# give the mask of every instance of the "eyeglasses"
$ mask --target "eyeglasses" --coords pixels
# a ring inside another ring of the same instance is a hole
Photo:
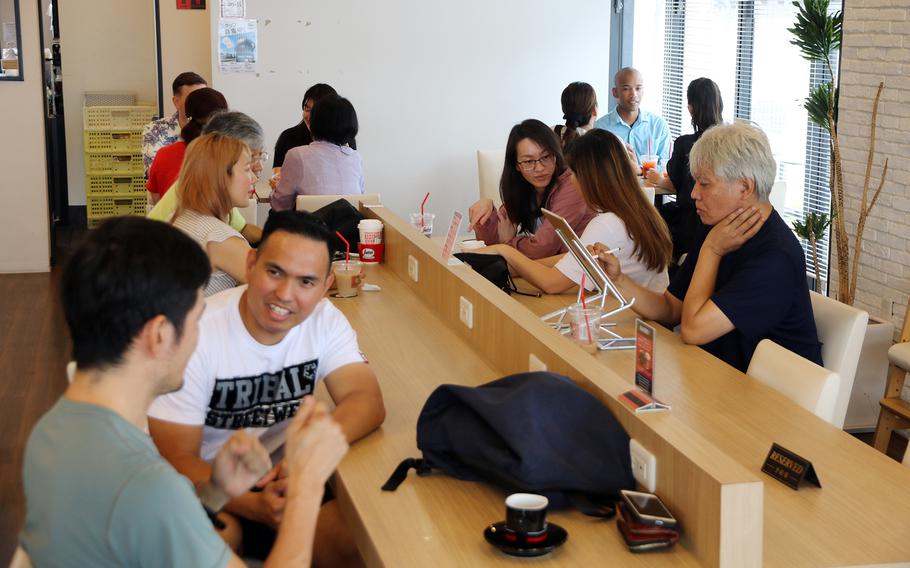
[[[533,171],[539,163],[544,168],[551,166],[555,161],[555,156],[552,154],[546,154],[538,159],[526,160],[517,162],[518,168],[522,171]]]
[[[261,151],[252,155],[251,162],[257,162],[261,163],[269,160],[270,154],[266,151]]]

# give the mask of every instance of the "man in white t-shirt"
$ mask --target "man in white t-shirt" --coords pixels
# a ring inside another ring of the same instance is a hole
[[[256,436],[272,452],[283,444],[284,431],[305,396],[311,395],[319,381],[324,381],[336,405],[333,415],[351,443],[379,427],[386,415],[377,379],[359,349],[355,333],[343,315],[324,297],[334,281],[330,269],[329,232],[322,223],[308,214],[290,211],[272,214],[265,226],[260,247],[249,252],[246,270],[248,284],[210,296],[200,323],[199,344],[188,365],[182,390],[158,398],[149,409],[149,430],[162,455],[191,480],[208,476],[211,459],[233,432],[242,428]],[[259,525],[277,528],[285,507],[285,484],[279,464],[278,478],[259,492],[249,492],[229,502],[224,510],[240,518],[246,537],[245,550],[249,551],[252,529],[261,533]],[[336,502],[332,501],[322,506],[316,532],[315,564],[330,566],[355,565],[360,561],[357,550],[340,517]]]

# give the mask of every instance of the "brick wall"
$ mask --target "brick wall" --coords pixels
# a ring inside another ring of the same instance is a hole
[[[855,305],[873,315],[892,320],[898,329],[901,325],[910,292],[910,123],[910,4],[905,0],[847,0],[844,12],[844,28],[841,61],[839,134],[841,138],[845,192],[845,220],[852,244],[858,218],[868,151],[872,104],[878,83],[884,80],[885,88],[881,97],[877,122],[877,139],[869,196],[878,185],[882,162],[888,157],[889,168],[882,194],[865,227]],[[895,302],[894,318],[885,308],[890,300]],[[836,288],[836,276],[832,275],[832,297]],[[836,262],[832,254],[832,266]]]

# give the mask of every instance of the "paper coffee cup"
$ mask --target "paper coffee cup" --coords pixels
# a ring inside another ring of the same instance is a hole
[[[382,242],[382,235],[383,225],[381,221],[373,219],[364,219],[359,222],[358,227],[360,234],[360,242],[366,244],[378,244]]]

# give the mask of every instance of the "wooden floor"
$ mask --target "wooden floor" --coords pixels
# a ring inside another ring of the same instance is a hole
[[[25,509],[21,477],[22,453],[29,433],[34,424],[53,404],[66,388],[65,365],[69,359],[70,345],[58,297],[57,285],[60,267],[48,274],[0,275],[0,567],[7,565],[15,548]],[[897,460],[902,456],[907,441],[895,435],[888,453]],[[65,234],[58,241],[58,258],[65,258],[72,236]],[[871,434],[858,436],[867,443],[871,443]]]

